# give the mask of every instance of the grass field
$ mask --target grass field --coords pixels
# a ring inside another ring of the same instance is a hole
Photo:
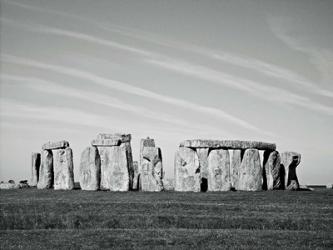
[[[188,193],[167,192],[155,193],[131,192],[126,193],[110,192],[90,192],[78,190],[68,191],[23,189],[17,190],[0,191],[0,249],[64,249],[138,248],[163,249],[187,248],[198,249],[227,248],[250,249],[320,249],[324,248],[333,249],[333,190],[321,190],[310,192],[291,192],[285,191],[263,192]]]

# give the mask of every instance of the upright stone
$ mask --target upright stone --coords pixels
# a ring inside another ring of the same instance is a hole
[[[292,189],[299,189],[299,185],[298,178],[296,172],[296,168],[299,164],[301,160],[301,154],[294,152],[285,152],[281,154],[281,164],[284,168],[285,172],[285,188],[288,189],[288,187],[290,184],[294,184],[293,185]]]
[[[200,192],[200,187],[201,179],[198,156],[193,149],[184,147],[180,147],[175,155],[175,172],[174,170],[175,176],[175,191],[187,191]]]
[[[53,186],[53,179],[54,175],[53,170],[53,155],[51,150],[43,150],[41,154],[41,164],[39,172],[39,177],[37,185],[38,190],[39,189],[45,189],[52,188]]]
[[[98,151],[96,147],[90,146],[92,147],[88,147],[82,152],[81,156],[80,169],[80,185],[82,190],[87,190],[94,191],[98,190],[100,186],[101,170],[101,164],[100,157]]]
[[[240,168],[240,176],[237,190],[250,191],[258,191],[262,190],[263,179],[262,174],[262,167],[261,167],[259,151],[256,149],[247,149],[244,154]]]
[[[209,148],[197,148],[196,151],[198,156],[200,169],[201,177],[201,178],[205,178],[208,179],[209,172],[208,169],[208,158]]]
[[[144,147],[142,153],[143,160],[142,161],[142,167],[140,175],[140,190],[145,191],[151,191],[155,192],[162,191],[163,189],[163,176],[162,157],[160,148],[154,147]]]
[[[101,161],[101,181],[100,185],[101,189],[113,191],[129,191],[129,187],[130,183],[129,178],[130,178],[128,168],[128,163],[127,159],[126,146],[124,143],[119,146],[105,147],[98,147],[99,152]]]
[[[39,153],[32,153],[32,157],[31,174],[31,179],[29,185],[33,187],[36,187],[38,182],[39,176],[39,172],[41,161],[41,154]]]
[[[54,162],[54,189],[57,190],[70,190],[74,189],[74,183],[73,162],[73,156],[72,149],[68,147],[68,148],[63,149],[59,149],[55,151]]]
[[[139,179],[139,166],[137,161],[133,161],[133,169],[134,173],[133,178],[132,188],[133,190],[137,190],[139,189],[138,185]]]
[[[267,185],[267,189],[270,190],[275,190],[284,189],[283,183],[283,179],[284,177],[282,176],[280,163],[281,161],[280,155],[278,151],[265,151],[264,154],[264,168],[266,176]]]
[[[242,158],[244,151],[239,149],[237,150],[233,150],[232,158],[231,163],[231,184],[233,188],[237,188],[238,186],[240,175],[239,176],[241,163],[242,162]]]
[[[218,149],[217,150],[213,150],[209,153],[208,160],[208,191],[228,191],[231,189],[230,170],[230,161],[229,150]]]
[[[143,163],[143,151],[145,147],[155,147],[155,143],[154,139],[148,137],[145,139],[141,139],[140,144],[140,151],[139,168],[139,173],[141,170],[141,166]]]

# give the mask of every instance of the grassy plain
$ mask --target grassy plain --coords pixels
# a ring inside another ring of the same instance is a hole
[[[310,192],[291,192],[285,191],[259,192],[188,193],[168,192],[154,193],[132,192],[123,193],[102,191],[92,192],[78,190],[68,191],[23,189],[15,190],[0,191],[0,249],[76,249],[127,248],[173,249],[178,248],[206,249],[221,248],[256,249],[333,249],[333,190],[321,190]]]

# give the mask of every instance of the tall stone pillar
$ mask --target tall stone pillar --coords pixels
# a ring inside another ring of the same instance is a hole
[[[267,185],[267,190],[277,190],[284,189],[283,182],[284,182],[281,170],[281,159],[280,155],[278,151],[265,151],[264,154],[264,159],[263,163],[264,167]]]
[[[209,154],[208,159],[208,191],[228,191],[231,189],[230,172],[230,161],[229,150],[217,149],[216,150],[212,150]]]
[[[175,168],[174,172],[175,176],[175,191],[187,191],[200,192],[201,177],[199,165],[199,160],[196,151],[190,148],[184,147],[179,147],[179,148],[175,155],[175,165],[174,163]]]
[[[260,163],[260,158],[259,151],[256,149],[249,149],[245,150],[244,156],[241,163],[239,176],[240,176],[237,190],[250,191],[258,191],[262,190],[263,179],[261,161]]]
[[[80,185],[82,190],[96,191],[100,188],[101,168],[101,162],[99,153],[97,149],[97,147],[91,146],[92,147],[88,147],[82,152],[81,156],[80,169]]]
[[[52,188],[53,186],[54,181],[53,179],[54,175],[53,170],[53,155],[51,150],[42,150],[41,157],[41,166],[39,172],[39,179],[37,184],[37,188],[40,189],[45,189]]]
[[[38,182],[39,177],[39,173],[41,161],[41,154],[39,153],[32,153],[31,173],[31,179],[29,185],[33,187],[36,187]]]
[[[74,189],[74,183],[73,162],[73,155],[72,150],[70,147],[66,147],[68,148],[55,150],[54,159],[54,189],[57,190],[70,190]]]

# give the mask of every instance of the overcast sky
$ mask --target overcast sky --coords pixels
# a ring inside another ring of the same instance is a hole
[[[43,0],[1,0],[1,31],[0,137],[0,180],[30,178],[31,151],[41,151],[41,145],[48,141],[65,139],[69,141],[74,153],[75,177],[77,181],[80,154],[99,132],[111,133],[116,132],[131,133],[134,160],[139,160],[139,139],[149,136],[156,139],[156,144],[162,148],[163,159],[167,177],[173,177],[174,154],[181,140],[195,138],[257,140],[277,143],[279,152],[290,150],[302,153],[302,161],[297,170],[301,184],[333,184],[333,1],[293,0],[270,1],[172,0],[142,0],[138,1],[112,0]]]

